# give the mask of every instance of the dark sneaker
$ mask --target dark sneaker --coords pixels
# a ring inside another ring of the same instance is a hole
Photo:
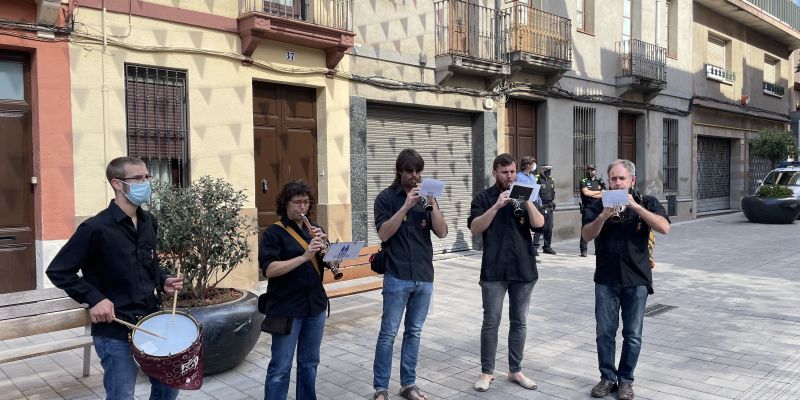
[[[536,250],[534,250],[533,253],[534,256],[539,256],[539,252]]]
[[[634,400],[634,392],[632,386],[632,384],[628,383],[620,383],[618,389],[618,400]]]
[[[591,396],[596,398],[600,398],[604,397],[617,390],[617,385],[615,382],[607,380],[601,380],[598,384],[593,387],[591,391]]]
[[[541,250],[543,250],[543,253],[554,255],[558,254],[555,251],[549,247],[545,247]]]
[[[585,250],[581,250],[580,255],[582,257],[587,257],[587,251]]]

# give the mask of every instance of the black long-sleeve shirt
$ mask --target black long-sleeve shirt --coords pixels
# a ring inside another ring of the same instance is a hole
[[[324,270],[322,258],[317,252],[317,270],[310,260],[287,273],[268,279],[266,317],[308,317],[317,315],[327,309],[328,301],[322,282],[322,275]],[[262,276],[270,264],[276,261],[285,261],[303,255],[305,250],[291,234],[283,228],[273,223],[263,233],[259,243],[259,265]],[[298,233],[306,243],[310,243],[312,236],[308,231],[302,229],[290,219],[282,216],[281,221],[285,227]]]
[[[140,318],[157,310],[156,290],[162,290],[167,275],[159,265],[155,249],[157,230],[157,222],[151,213],[137,208],[137,227],[133,226],[132,219],[112,200],[108,208],[82,223],[49,265],[46,274],[54,285],[66,291],[69,296],[80,303],[87,303],[90,308],[106,298],[114,304],[115,313],[118,318],[134,323]],[[97,323],[92,325],[92,335],[126,340],[129,329],[119,323]]]
[[[480,281],[516,281],[531,282],[538,279],[538,272],[531,242],[531,227],[526,207],[522,205],[523,217],[514,217],[514,202],[510,202],[496,213],[488,228],[482,233],[483,245],[483,250]],[[470,227],[474,219],[479,217],[491,208],[497,201],[502,191],[496,184],[478,193],[472,201],[468,225]]]

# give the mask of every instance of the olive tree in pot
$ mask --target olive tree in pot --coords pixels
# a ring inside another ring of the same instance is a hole
[[[239,364],[253,348],[260,334],[260,324],[263,317],[257,310],[257,296],[248,291],[218,287],[221,281],[233,271],[236,266],[250,257],[249,236],[255,233],[255,224],[253,219],[242,214],[245,195],[223,179],[202,176],[187,187],[178,187],[162,182],[155,183],[153,200],[150,207],[158,222],[157,246],[162,267],[174,273],[178,266],[185,279],[184,288],[178,297],[178,305],[200,322],[203,334],[203,358],[204,374],[209,375],[227,370]]]
[[[742,198],[741,203],[742,210],[749,221],[761,223],[791,223],[800,216],[800,200],[794,197],[791,189],[778,186],[762,186],[755,195]],[[796,139],[790,131],[773,129],[762,129],[757,138],[749,140],[751,156],[756,156],[771,160],[773,169],[778,161],[791,157],[796,158],[800,150]]]

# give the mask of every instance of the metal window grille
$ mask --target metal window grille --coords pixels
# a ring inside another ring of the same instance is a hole
[[[748,189],[750,194],[754,194],[759,185],[757,180],[764,180],[765,178],[773,168],[773,164],[770,160],[754,155],[752,151],[752,145],[748,145],[749,162],[748,175]]]
[[[126,65],[126,107],[128,156],[143,158],[146,162],[149,172],[154,178],[170,182],[177,185],[182,185],[186,183],[188,167],[187,113],[186,72],[161,68],[135,65]]]
[[[663,183],[665,191],[678,191],[678,120],[666,118],[663,121]]]
[[[575,106],[573,109],[573,172],[574,194],[578,195],[580,191],[579,182],[585,175],[585,169],[587,164],[595,164],[595,146],[596,140],[595,129],[596,109],[592,108]]]

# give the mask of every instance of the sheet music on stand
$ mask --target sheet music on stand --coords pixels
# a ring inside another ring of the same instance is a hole
[[[364,241],[357,241],[355,242],[341,242],[331,243],[323,260],[325,262],[335,262],[343,260],[353,259],[357,258],[365,243]]]
[[[629,205],[628,190],[624,189],[618,190],[609,190],[603,191],[602,198],[603,206],[607,208],[616,206],[621,205]]]

